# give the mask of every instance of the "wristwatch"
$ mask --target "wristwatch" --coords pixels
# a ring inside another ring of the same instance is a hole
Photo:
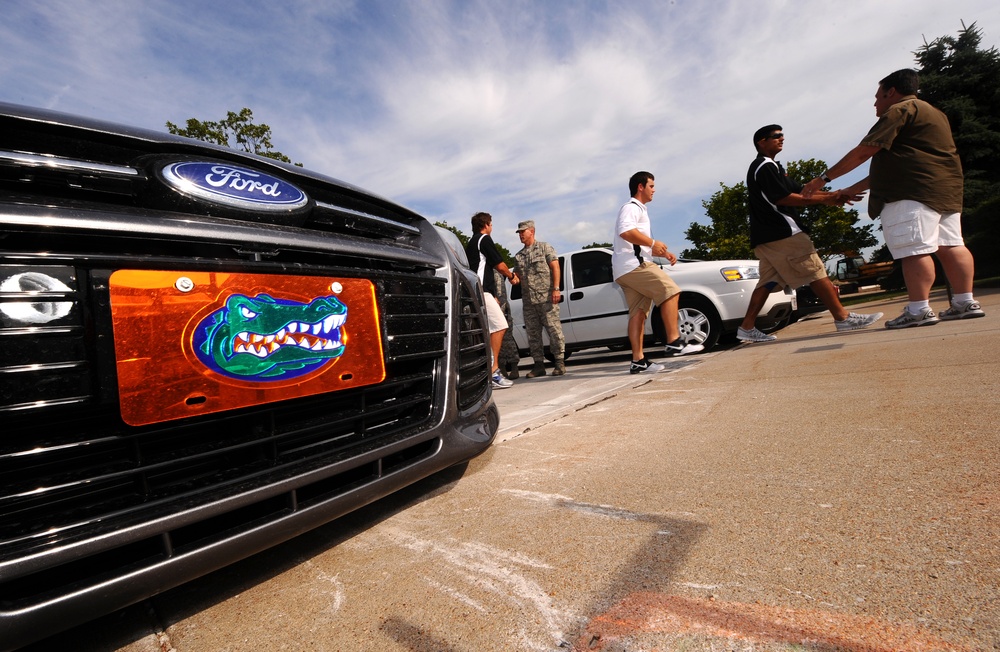
[[[826,183],[832,183],[832,180],[829,178],[828,173],[829,175],[829,170],[823,172],[820,176],[821,179]]]

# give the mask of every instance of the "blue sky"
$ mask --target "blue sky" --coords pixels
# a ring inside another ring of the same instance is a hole
[[[368,189],[469,233],[469,216],[481,209],[494,214],[494,238],[513,252],[521,247],[514,232],[518,220],[535,219],[539,236],[563,252],[609,238],[618,207],[628,199],[627,178],[642,168],[656,174],[658,192],[649,207],[655,236],[678,253],[689,245],[683,234],[691,222],[709,223],[701,204],[720,187],[741,181],[754,154],[750,135],[763,124],[781,123],[787,135],[782,160],[820,158],[831,164],[860,140],[874,121],[873,98],[878,79],[898,68],[914,66],[913,52],[924,42],[977,22],[987,47],[1000,43],[1000,3],[990,0],[772,0],[578,1],[290,0],[286,2],[175,0],[0,0],[0,99],[160,130],[191,117],[214,121],[245,106],[272,128],[275,148],[309,168]]]

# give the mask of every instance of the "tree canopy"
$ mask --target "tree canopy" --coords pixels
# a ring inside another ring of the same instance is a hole
[[[185,129],[169,121],[165,122],[169,133],[209,142],[288,163],[292,163],[291,159],[280,152],[273,149],[271,128],[266,124],[254,124],[252,110],[245,107],[238,113],[229,111],[225,119],[218,121],[201,121],[194,118],[187,119]],[[301,166],[301,162],[295,164]]]
[[[993,198],[1000,197],[1000,116],[996,109],[1000,102],[1000,54],[995,47],[981,49],[982,32],[973,24],[960,30],[957,37],[943,36],[923,45],[915,53],[920,79],[920,97],[942,110],[948,116],[962,163],[965,177],[965,203],[967,207],[975,207]]]
[[[695,247],[682,251],[681,257],[709,260],[734,259],[749,259],[754,257],[749,234],[749,210],[746,184],[742,181],[730,187],[720,182],[721,189],[702,202],[711,225],[692,223],[684,235]],[[877,245],[873,224],[858,224],[861,219],[857,210],[825,205],[815,205],[801,208],[801,221],[809,232],[820,256],[825,260],[849,251],[856,251]],[[790,162],[787,167],[788,176],[801,184],[821,174],[827,167],[823,160],[810,159]]]

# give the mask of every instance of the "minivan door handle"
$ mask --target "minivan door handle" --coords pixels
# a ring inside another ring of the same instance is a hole
[[[570,295],[570,300],[578,300],[583,298],[585,293],[581,292],[572,292]]]

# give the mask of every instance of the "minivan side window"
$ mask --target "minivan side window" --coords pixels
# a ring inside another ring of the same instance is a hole
[[[581,252],[573,255],[571,262],[575,289],[579,289],[596,285],[607,284],[613,282],[612,258],[611,254],[604,251],[595,250],[593,251]]]

